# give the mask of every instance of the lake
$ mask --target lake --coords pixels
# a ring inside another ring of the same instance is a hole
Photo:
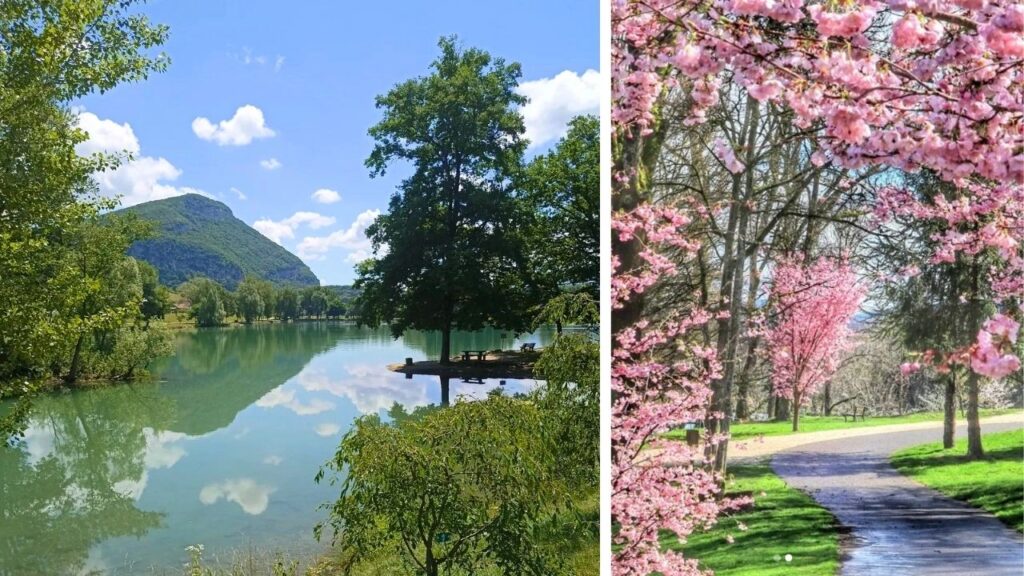
[[[438,357],[440,334],[412,332],[395,341],[386,329],[358,328],[350,324],[322,322],[208,329],[176,335],[176,355],[153,366],[153,381],[56,394],[37,399],[24,440],[13,449],[0,449],[0,575],[123,574],[180,574],[188,545],[203,544],[206,560],[224,560],[250,549],[300,555],[323,549],[312,537],[313,526],[327,515],[319,506],[336,498],[338,488],[314,483],[314,474],[333,454],[342,436],[358,416],[385,412],[396,402],[409,409],[441,401],[440,380],[434,376],[407,377],[387,370],[386,364]],[[515,339],[496,330],[455,334],[452,351],[518,347],[521,342],[549,343],[552,329]],[[451,399],[483,397],[498,381],[473,384],[451,379]],[[535,381],[508,379],[504,387],[509,394],[530,390]]]

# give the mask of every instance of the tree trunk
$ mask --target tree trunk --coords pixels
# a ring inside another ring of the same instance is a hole
[[[74,384],[77,380],[79,374],[81,353],[84,335],[80,334],[76,342],[70,367],[68,374],[65,376],[64,381],[67,384]]]
[[[792,416],[792,431],[796,433],[799,429],[798,427],[799,425],[800,401],[801,400],[799,394],[794,393]]]
[[[824,387],[823,396],[823,416],[831,416],[832,409],[831,400],[831,381],[825,383]]]
[[[979,382],[980,378],[978,374],[972,371],[968,375],[968,393],[966,417],[967,421],[967,434],[968,438],[967,449],[967,455],[968,459],[979,459],[985,456],[982,444],[979,409]]]
[[[950,371],[945,385],[944,404],[943,443],[944,448],[948,449],[953,447],[955,442],[956,418],[956,385],[955,372]]]
[[[979,409],[979,394],[980,376],[968,367],[967,393],[968,393],[966,414],[968,439],[967,454],[968,459],[981,459],[984,455],[982,444]],[[981,326],[980,281],[980,267],[976,257],[971,266],[971,277],[972,287],[969,325],[970,329],[969,334],[977,334]]]
[[[790,412],[790,402],[788,398],[779,397],[776,401],[776,421],[783,422],[789,420],[791,415]]]
[[[449,321],[442,330],[442,338],[440,358],[440,363],[445,365],[450,364],[451,352],[451,337],[452,331],[450,322]]]
[[[557,335],[561,335],[563,329],[562,322],[557,320],[555,321],[556,333]]]

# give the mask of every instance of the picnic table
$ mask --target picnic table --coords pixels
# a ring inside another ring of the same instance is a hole
[[[536,350],[535,349],[536,343],[523,343],[520,348],[521,352],[532,351]]]
[[[481,350],[464,350],[462,354],[462,361],[469,361],[475,356],[477,360],[481,361],[485,359],[487,351]]]
[[[866,407],[861,410],[859,415],[856,406],[852,412],[845,412],[841,414],[844,418],[844,422],[848,421],[848,418],[852,418],[852,422],[856,422],[858,417],[859,417],[861,421],[865,421],[867,414],[867,409]]]

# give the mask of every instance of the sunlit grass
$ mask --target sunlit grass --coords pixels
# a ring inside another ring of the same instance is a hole
[[[661,543],[666,547],[683,550],[687,556],[698,559],[702,567],[713,570],[717,576],[828,576],[836,573],[839,563],[839,537],[836,523],[832,515],[804,493],[789,487],[765,464],[732,466],[727,491],[734,494],[751,493],[755,499],[754,507],[721,519],[709,532],[692,535],[687,543],[681,545],[672,537],[666,535]]]
[[[986,510],[1017,531],[1024,532],[1024,428],[1014,431],[983,435],[983,444],[986,454],[984,459],[973,461],[965,459],[966,438],[959,439],[952,449],[943,449],[941,443],[933,443],[918,446],[895,453],[891,458],[892,465],[904,474],[949,496]]]
[[[844,421],[842,416],[801,416],[799,433],[900,424],[935,421],[940,422],[943,418],[942,412],[920,412],[902,416],[880,417],[868,416],[866,420]],[[761,435],[772,436],[793,434],[791,421],[777,422],[744,422],[732,424],[730,432],[734,440],[747,439]],[[981,410],[981,416],[985,417],[1013,413],[1015,409]],[[685,430],[673,430],[666,436],[680,439],[685,437]]]

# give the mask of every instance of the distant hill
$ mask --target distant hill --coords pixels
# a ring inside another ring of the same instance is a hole
[[[233,290],[247,274],[281,285],[308,286],[320,285],[318,278],[300,259],[235,217],[226,205],[198,194],[186,195],[139,204],[116,212],[136,214],[141,219],[155,223],[155,237],[137,242],[129,248],[129,255],[148,262],[158,269],[161,283],[174,287],[194,276],[206,276]]]

